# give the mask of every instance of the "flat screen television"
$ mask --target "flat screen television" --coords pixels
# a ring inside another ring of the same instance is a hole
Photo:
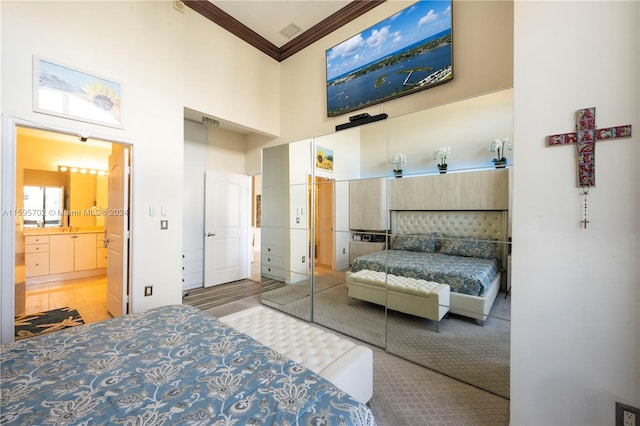
[[[326,59],[327,115],[331,117],[340,115],[388,100],[420,91],[448,82],[453,79],[452,0],[419,1],[393,15],[327,50]]]

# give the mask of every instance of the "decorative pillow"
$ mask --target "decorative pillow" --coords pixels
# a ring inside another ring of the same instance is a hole
[[[399,250],[416,251],[434,253],[436,248],[436,241],[433,234],[413,235],[399,235],[394,238],[392,250]]]
[[[480,241],[469,238],[455,238],[453,239],[446,239],[441,242],[439,253],[453,255],[469,257],[475,257],[489,259],[496,257],[496,243],[485,241]]]

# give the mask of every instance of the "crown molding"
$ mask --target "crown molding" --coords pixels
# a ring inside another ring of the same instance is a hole
[[[207,0],[184,0],[185,5],[221,27],[235,35],[254,47],[276,60],[280,62],[300,51],[327,35],[381,4],[387,0],[356,0],[331,15],[279,48],[233,17]]]

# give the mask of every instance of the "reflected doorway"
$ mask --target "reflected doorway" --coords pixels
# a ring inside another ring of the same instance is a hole
[[[314,216],[315,236],[314,244],[315,246],[315,259],[316,265],[330,270],[335,269],[335,257],[334,253],[335,249],[334,224],[334,198],[335,180],[316,176],[315,180],[316,186],[315,196],[316,198],[315,203],[316,207]]]

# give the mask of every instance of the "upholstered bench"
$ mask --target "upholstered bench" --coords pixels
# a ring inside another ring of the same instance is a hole
[[[313,326],[306,322],[262,306],[258,306],[218,318],[223,322],[248,335],[263,344],[297,362],[330,381],[340,389],[346,392],[359,402],[368,403],[373,393],[373,354],[372,350]]]
[[[438,330],[439,322],[449,310],[450,304],[450,286],[445,284],[389,274],[382,272],[367,270],[363,270],[356,272],[347,272],[347,284],[349,296],[385,306],[389,309],[422,317],[436,322],[436,331]]]

